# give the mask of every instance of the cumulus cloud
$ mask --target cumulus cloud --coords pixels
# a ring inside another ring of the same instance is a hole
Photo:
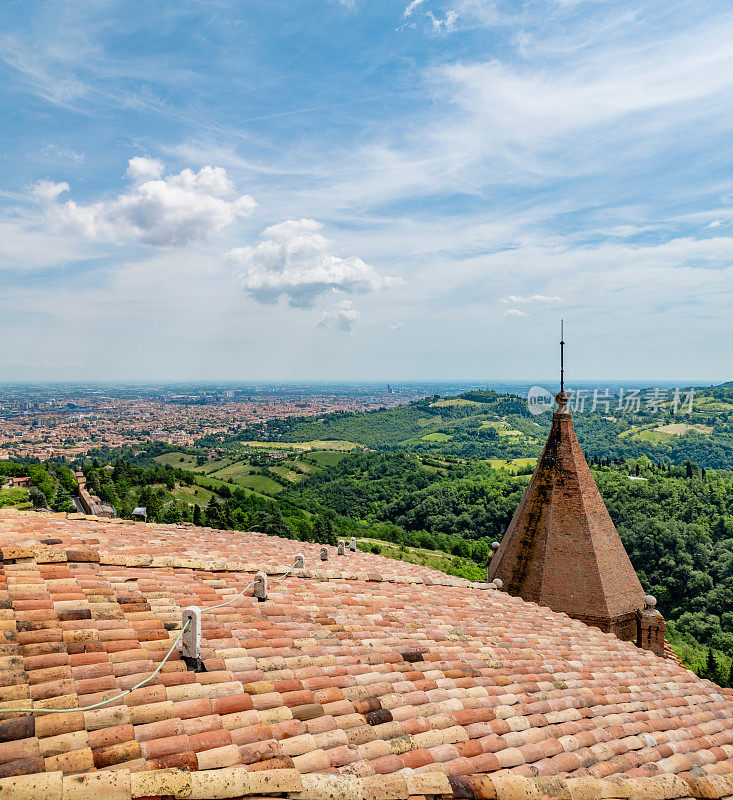
[[[562,302],[562,298],[558,296],[548,296],[537,294],[528,296],[514,295],[510,295],[501,300],[502,303],[514,305],[519,304],[546,303],[555,303]]]
[[[362,294],[403,282],[400,278],[382,277],[369,265],[356,256],[345,258],[333,254],[333,242],[322,235],[323,224],[311,219],[288,220],[265,229],[257,246],[234,249],[227,254],[228,260],[237,268],[237,278],[240,285],[261,303],[273,304],[282,296],[286,297],[290,305],[299,308],[311,308],[317,296],[335,291],[351,294]]]
[[[352,301],[346,300],[335,306],[332,310],[324,311],[318,325],[320,327],[336,327],[344,331],[351,331],[354,322],[358,320],[360,316]]]
[[[134,157],[128,161],[128,167],[125,176],[135,181],[142,178],[156,179],[161,177],[164,171],[164,166],[159,160],[147,157]]]
[[[223,168],[206,166],[196,172],[189,169],[163,177],[163,165],[155,159],[137,157],[130,160],[126,175],[135,182],[131,189],[112,199],[84,205],[71,200],[64,203],[58,202],[59,195],[70,190],[68,184],[43,181],[34,187],[32,195],[43,208],[51,221],[80,233],[89,239],[105,241],[136,241],[153,246],[177,246],[208,238],[252,211],[256,202],[248,195],[236,196],[235,188]]]
[[[518,309],[509,309],[504,312],[504,316],[513,317],[525,317],[529,316],[527,313]]]
[[[38,203],[42,205],[50,203],[57,199],[60,194],[69,191],[69,184],[65,182],[60,182],[40,181],[32,189],[32,196]]]

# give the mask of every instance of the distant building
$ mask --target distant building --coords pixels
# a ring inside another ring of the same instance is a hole
[[[26,488],[32,486],[32,479],[28,476],[11,476],[8,481],[8,486],[12,488]]]

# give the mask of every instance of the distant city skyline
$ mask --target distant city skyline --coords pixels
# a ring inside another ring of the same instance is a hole
[[[493,375],[489,381],[548,381],[556,370],[560,316],[565,322],[567,385],[607,376],[648,386],[665,381],[704,384],[729,381],[733,327],[733,9],[726,3],[636,0],[621,4],[596,0],[326,0],[153,4],[132,0],[48,0],[42,3],[5,3],[0,10],[0,137],[0,382],[225,382],[372,381],[392,384]]]

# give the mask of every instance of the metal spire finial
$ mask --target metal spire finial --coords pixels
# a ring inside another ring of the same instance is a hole
[[[561,381],[560,392],[564,392],[564,321],[565,320],[561,319],[561,339],[560,344],[561,354]]]

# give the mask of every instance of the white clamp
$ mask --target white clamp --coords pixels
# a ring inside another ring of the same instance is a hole
[[[350,551],[354,552],[357,548],[356,538],[355,537],[351,537],[349,547]]]
[[[181,638],[181,654],[184,658],[199,659],[201,655],[201,608],[194,606],[182,609],[182,623],[185,628]]]
[[[322,547],[320,551],[320,557],[321,561],[327,561],[328,559],[328,552],[326,547]]]
[[[340,555],[345,555],[345,544],[343,540],[339,540],[337,548],[337,554]]]
[[[267,575],[261,571],[256,574],[254,583],[253,596],[257,598],[259,602],[263,602],[267,600],[267,586],[268,582]]]
[[[305,561],[303,554],[297,554],[295,558],[294,569],[304,569]]]

